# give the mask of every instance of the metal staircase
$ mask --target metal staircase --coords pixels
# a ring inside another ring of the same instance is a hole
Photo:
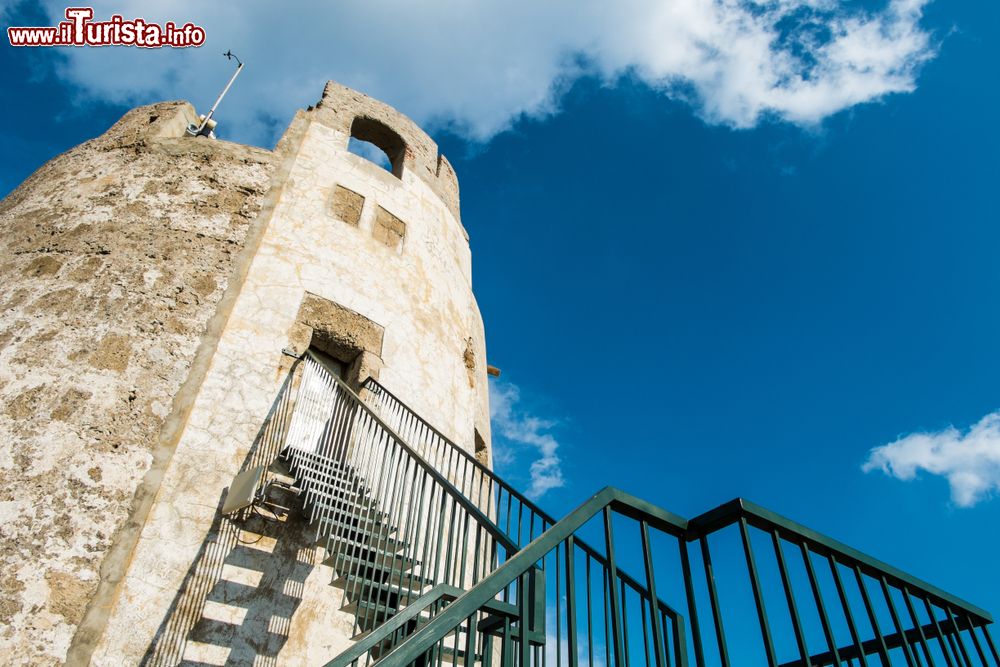
[[[355,645],[327,665],[345,667],[376,662],[382,665],[553,666],[602,665],[821,667],[827,665],[1000,667],[1000,657],[988,629],[990,614],[855,550],[746,501],[735,500],[690,521],[609,487],[558,522],[469,454],[454,444],[374,379],[362,386],[363,401],[325,367],[320,357],[307,353],[291,374],[262,433],[267,444],[250,463],[272,463],[272,473],[285,474],[297,488],[317,539],[344,590],[345,609],[355,613]]]
[[[448,477],[417,454],[314,355],[302,359],[295,405],[291,411],[279,458],[294,481],[318,543],[327,553],[324,563],[334,569],[348,605],[344,608],[354,613],[356,634],[364,633],[392,618],[430,587],[439,584],[459,589],[470,588],[520,547],[483,512],[483,506],[457,489]]]

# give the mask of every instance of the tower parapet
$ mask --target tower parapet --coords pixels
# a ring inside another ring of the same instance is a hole
[[[384,151],[390,160],[392,174],[404,179],[404,174],[411,174],[425,183],[437,194],[456,220],[460,220],[458,180],[454,170],[444,155],[439,153],[437,144],[414,121],[385,103],[330,80],[326,85],[321,99],[310,112],[317,121],[348,136],[372,143]]]

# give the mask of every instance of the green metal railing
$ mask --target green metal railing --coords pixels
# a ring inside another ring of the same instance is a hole
[[[691,655],[695,665],[767,665],[771,667],[839,665],[1000,666],[1000,657],[987,627],[993,620],[987,612],[849,547],[748,502],[737,499],[689,521],[613,488],[602,490],[526,546],[384,655],[379,662],[390,667],[415,664],[553,665],[687,665]],[[630,595],[617,576],[621,564],[640,564],[648,597]],[[603,567],[579,547],[579,536],[590,531],[603,535]],[[547,629],[541,637],[527,621],[542,599]],[[488,609],[499,599],[513,604],[518,614],[498,617]],[[663,598],[685,613],[665,613]],[[543,571],[546,582],[529,581]],[[358,663],[346,657],[336,665]]]
[[[479,505],[506,533],[516,544],[527,544],[554,524],[555,520],[510,484],[505,481],[467,451],[453,442],[375,379],[369,378],[361,385],[366,403],[429,463],[444,474],[468,497],[475,500]]]
[[[429,586],[445,591],[470,589],[523,546],[552,526],[552,519],[424,421],[407,421],[408,407],[396,412],[390,426],[324,365],[321,358],[309,352],[297,363],[283,389],[283,417],[270,428],[282,442],[281,451],[303,492],[304,506],[345,591],[345,598],[356,611],[354,633],[376,630],[364,644],[367,662],[407,636],[416,627],[418,599],[425,601]],[[633,578],[621,571],[614,580],[631,594],[647,600],[648,592]],[[420,608],[419,620],[427,620],[446,604],[448,599]],[[545,619],[542,613],[529,624],[532,633],[543,636]],[[584,544],[594,561],[606,566],[601,554]],[[674,618],[674,611],[661,604],[659,612]],[[531,574],[532,581],[544,582],[544,573]],[[405,612],[406,623],[394,621],[397,614]]]
[[[300,365],[301,375],[282,453],[303,492],[305,506],[328,555],[326,562],[334,567],[345,587],[345,597],[355,609],[355,633],[376,627],[419,596],[426,587],[441,583],[468,590],[517,550],[518,546],[464,493],[413,450],[316,357],[307,353]]]
[[[366,403],[426,460],[437,469],[444,472],[467,497],[474,498],[482,511],[504,530],[512,542],[521,547],[542,534],[556,523],[553,517],[467,451],[456,444],[374,378],[368,378],[362,385]],[[634,597],[648,605],[651,598],[648,590],[637,579],[618,567],[615,578],[624,595]],[[587,566],[594,570],[608,571],[608,563],[603,554],[582,539],[576,539],[576,546],[585,556]],[[676,625],[677,613],[660,600],[657,605],[659,612]],[[543,570],[546,565],[544,561],[539,565]],[[374,643],[375,639],[371,639],[365,643]],[[341,664],[339,657],[335,664]]]
[[[458,489],[471,498],[475,498],[479,507],[520,547],[531,541],[555,524],[556,520],[542,508],[464,449],[448,438],[374,378],[369,378],[361,385],[366,394],[365,402],[426,460],[438,470],[446,471]],[[618,575],[626,586],[638,595],[648,597],[648,593],[640,582],[620,569]],[[601,553],[582,540],[577,540],[577,546],[603,567],[607,565]]]

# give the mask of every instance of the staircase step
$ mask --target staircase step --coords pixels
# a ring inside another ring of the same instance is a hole
[[[382,590],[395,591],[405,596],[408,590],[410,598],[414,599],[424,592],[430,582],[426,578],[414,574],[411,578],[411,571],[406,571],[400,576],[393,576],[391,581],[381,581],[373,583],[371,579],[353,574],[349,574],[338,582],[346,590],[360,590],[360,587],[366,585],[378,587]]]
[[[326,483],[339,483],[358,487],[365,486],[364,479],[352,470],[348,470],[335,466],[331,466],[321,458],[312,458],[304,455],[297,460],[289,460],[285,461],[285,467],[291,475],[301,478],[310,477]]]
[[[358,558],[374,564],[385,563],[388,569],[398,562],[406,565],[405,570],[419,563],[419,561],[414,562],[405,555],[396,551],[387,551],[372,545],[355,542],[332,541],[328,545],[321,542],[328,553],[336,553]]]
[[[403,582],[374,582],[366,578],[350,575],[346,579],[345,590],[366,590],[361,587],[366,586],[384,593],[397,595],[407,599],[414,600],[422,594],[427,586],[417,583],[421,577],[414,577],[413,585],[408,585],[408,573],[403,575]]]
[[[381,546],[390,550],[396,550],[408,547],[410,542],[391,537],[392,533],[396,532],[396,528],[389,524],[382,524],[381,528],[377,527],[373,529],[364,527],[360,527],[354,524],[324,518],[314,520],[310,527],[313,531],[319,528],[321,534],[334,536],[335,541],[350,541]]]
[[[296,482],[294,475],[288,469],[279,459],[275,459],[267,469],[270,478],[288,486],[295,486]]]
[[[377,501],[368,496],[354,492],[322,487],[318,486],[303,487],[303,492],[307,502],[316,503],[342,508],[347,507],[356,507],[373,510],[377,509]]]
[[[370,498],[370,489],[358,482],[351,482],[314,474],[310,474],[310,470],[295,475],[298,485],[306,490],[321,490],[361,498]]]
[[[419,561],[415,561],[405,556],[372,550],[367,550],[370,552],[360,556],[347,554],[343,552],[327,556],[321,564],[332,566],[339,571],[345,571],[353,573],[359,568],[361,572],[384,572],[387,576],[392,572],[405,574],[415,565],[419,565]],[[377,579],[385,582],[385,576]]]
[[[382,524],[389,514],[371,508],[359,507],[349,504],[330,503],[328,495],[318,496],[318,494],[311,497],[307,496],[307,506],[311,509],[314,516],[320,516],[328,520],[337,520],[352,523],[362,523],[361,528],[366,529]]]
[[[360,624],[361,620],[368,621],[372,620],[377,616],[382,622],[395,615],[400,609],[395,605],[387,605],[373,601],[359,601],[348,605],[343,609],[355,611]]]
[[[389,583],[417,591],[428,585],[433,585],[434,581],[427,577],[416,573],[411,570],[390,569],[376,566],[370,562],[340,555],[335,560],[328,557],[323,563],[332,566],[340,576],[334,583],[340,587],[350,590],[347,582],[354,583],[354,579],[374,581]]]

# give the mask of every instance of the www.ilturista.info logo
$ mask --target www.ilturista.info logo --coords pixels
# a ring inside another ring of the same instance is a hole
[[[126,20],[120,15],[113,15],[109,21],[92,21],[94,13],[92,7],[70,7],[65,10],[66,20],[53,27],[7,27],[10,44],[16,47],[65,46],[133,46],[145,48],[173,47],[178,48],[201,46],[206,39],[205,29],[190,22],[178,27],[173,21],[161,25],[138,18]]]

